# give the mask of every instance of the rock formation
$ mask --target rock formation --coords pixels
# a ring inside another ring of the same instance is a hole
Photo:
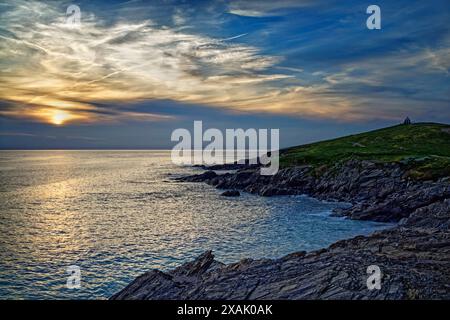
[[[194,260],[166,273],[156,270],[150,271],[139,277],[121,291],[114,295],[111,299],[450,299],[450,186],[448,177],[433,181],[417,181],[410,179],[400,164],[378,164],[368,161],[351,160],[338,168],[313,168],[309,166],[292,167],[283,169],[273,176],[260,176],[257,168],[245,168],[234,173],[216,174],[210,170],[200,175],[181,178],[181,181],[205,182],[222,189],[237,189],[265,196],[293,194],[308,194],[320,199],[347,201],[353,203],[352,207],[334,213],[354,219],[399,222],[396,227],[366,236],[361,236],[337,242],[325,249],[311,252],[297,252],[275,260],[263,259],[259,260],[245,259],[237,263],[225,265],[215,260],[210,250]],[[378,265],[382,272],[381,289],[369,290],[366,283],[368,277],[367,267],[371,265]]]

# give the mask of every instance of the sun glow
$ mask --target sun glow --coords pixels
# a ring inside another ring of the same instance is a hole
[[[55,110],[55,112],[51,115],[50,122],[55,125],[61,125],[65,122],[71,118],[71,116],[68,112],[60,110]]]

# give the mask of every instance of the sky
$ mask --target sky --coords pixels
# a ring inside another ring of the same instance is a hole
[[[313,0],[245,1],[162,1],[29,1],[16,0],[0,2],[0,149],[168,149],[176,144],[169,139],[175,128],[193,129],[193,120],[203,120],[203,128],[263,128],[280,130],[280,145],[284,147],[356,133],[399,123],[407,116],[416,121],[450,123],[450,5],[448,0],[409,1],[333,1]],[[366,25],[368,5],[377,4],[381,10],[381,30],[369,30]],[[79,22],[66,12],[70,5],[77,5],[81,14]]]

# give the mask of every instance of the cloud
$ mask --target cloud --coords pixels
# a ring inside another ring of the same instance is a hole
[[[96,112],[97,108],[90,102],[130,102],[142,99],[171,99],[179,101],[199,102],[208,104],[222,99],[220,94],[225,90],[238,90],[236,84],[270,81],[286,77],[275,74],[264,76],[259,73],[278,63],[279,57],[260,55],[258,48],[229,42],[240,35],[224,40],[180,32],[166,27],[157,26],[151,20],[134,23],[122,22],[107,26],[93,14],[83,13],[83,20],[78,28],[66,24],[64,16],[53,7],[39,3],[10,3],[11,10],[2,13],[2,23],[8,32],[2,35],[1,51],[6,67],[1,73],[0,86],[2,90],[1,99],[17,105],[14,111],[0,111],[3,116],[21,116],[56,123],[55,117],[67,121],[86,122],[102,120]],[[140,118],[129,112],[118,113],[117,117]],[[34,9],[44,13],[38,17],[29,13]],[[162,118],[155,115],[150,115],[143,118],[151,120]]]
[[[183,10],[177,8],[176,7],[175,12],[172,17],[174,25],[182,25],[186,23],[187,21],[187,20],[183,13]]]
[[[433,44],[423,44],[405,37],[400,31],[371,34],[357,23],[353,15],[346,16],[334,11],[324,16],[324,22],[316,22],[318,16],[292,16],[267,24],[258,24],[237,28],[230,24],[245,18],[241,15],[265,16],[284,15],[289,9],[318,5],[315,1],[231,1],[222,10],[236,15],[216,13],[219,7],[214,1],[202,17],[194,17],[194,7],[158,8],[160,15],[141,17],[146,12],[140,7],[119,6],[125,15],[107,19],[102,7],[91,12],[82,10],[82,20],[79,26],[67,25],[64,6],[34,1],[12,1],[2,4],[7,10],[0,11],[0,109],[0,115],[54,124],[135,121],[169,121],[175,116],[132,110],[133,103],[149,100],[172,100],[190,105],[195,104],[244,112],[287,114],[302,117],[357,121],[377,118],[390,119],[402,117],[405,113],[418,115],[433,109],[448,114],[445,107],[448,102],[449,48],[448,31],[441,36],[441,41]],[[410,34],[421,34],[423,28],[434,29],[420,23]],[[199,30],[205,20],[215,26],[215,30]],[[221,30],[227,26],[231,31],[225,33]]]
[[[271,1],[249,0],[235,0],[229,2],[229,13],[241,16],[254,17],[263,17],[272,15],[276,15],[278,11],[283,10],[295,8],[299,8],[309,6],[313,4],[317,4],[318,1],[304,0],[285,0]]]
[[[30,133],[24,132],[0,132],[0,137],[10,137],[34,138],[54,139],[56,139],[56,137],[51,135],[43,135]]]
[[[20,132],[0,132],[0,136],[11,136],[28,137],[32,137],[36,136],[35,134]]]

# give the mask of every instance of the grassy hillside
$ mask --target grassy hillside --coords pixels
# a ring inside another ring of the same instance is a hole
[[[410,176],[416,179],[434,179],[444,176],[450,176],[450,125],[430,123],[419,123],[408,125],[400,125],[326,141],[286,149],[281,154],[280,161],[281,167],[306,164],[311,164],[319,171],[337,162],[346,161],[350,159],[364,159],[379,162],[398,162],[404,166]]]

